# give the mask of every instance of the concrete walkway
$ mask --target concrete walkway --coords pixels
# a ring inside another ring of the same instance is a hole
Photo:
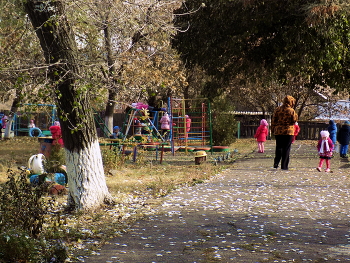
[[[105,262],[145,263],[212,262],[344,262],[350,261],[350,237],[349,164],[347,159],[341,159],[338,154],[332,159],[332,173],[317,172],[318,159],[315,143],[311,145],[300,144],[298,141],[293,145],[289,172],[272,168],[274,152],[274,141],[267,143],[265,153],[254,153],[234,163],[230,168],[211,180],[202,184],[178,190],[166,197],[164,203],[157,209],[159,213],[137,222],[128,233],[114,239],[102,248],[99,255],[94,255],[84,260],[88,263]]]

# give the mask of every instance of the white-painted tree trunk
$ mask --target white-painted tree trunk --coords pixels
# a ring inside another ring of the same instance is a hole
[[[108,129],[112,134],[113,132],[113,116],[106,116],[105,119],[105,123]]]
[[[13,120],[13,117],[11,116],[8,117],[8,123],[7,121],[6,127],[4,133],[4,139],[9,139],[11,136],[11,128]]]
[[[28,0],[23,2],[26,11],[34,27],[43,50],[46,62],[49,70],[48,74],[55,88],[57,102],[58,114],[60,119],[66,156],[67,171],[69,191],[68,202],[69,207],[76,210],[81,210],[90,211],[95,209],[106,203],[112,203],[113,201],[106,184],[101,154],[94,120],[90,104],[88,90],[84,93],[79,84],[78,76],[81,76],[80,71],[80,63],[78,57],[79,54],[75,40],[75,35],[66,16],[65,1],[48,1]]]
[[[105,179],[101,153],[98,140],[90,144],[89,148],[82,149],[80,153],[66,150],[66,157],[69,193],[68,196],[68,205],[80,210],[93,210],[99,207],[103,203],[109,203],[112,199],[111,195],[109,194]]]

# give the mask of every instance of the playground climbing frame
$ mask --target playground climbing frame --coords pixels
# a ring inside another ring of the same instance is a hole
[[[168,101],[168,111],[170,111],[171,122],[171,142],[173,147],[179,146],[182,147],[189,147],[193,146],[198,147],[208,147],[212,148],[212,124],[211,117],[210,102],[206,99],[201,98],[197,99],[192,99],[174,98],[170,97]]]

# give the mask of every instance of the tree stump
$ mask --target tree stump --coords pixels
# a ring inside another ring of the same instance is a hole
[[[199,157],[195,157],[195,164],[198,165],[199,165],[206,161],[206,156],[201,156]]]

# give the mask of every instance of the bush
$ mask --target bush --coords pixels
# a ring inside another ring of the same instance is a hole
[[[220,146],[226,146],[230,145],[235,142],[236,138],[235,134],[237,130],[237,123],[235,119],[235,115],[232,113],[234,109],[233,105],[225,99],[217,98],[212,102],[212,108],[211,106],[212,114],[212,128],[213,144]]]
[[[27,176],[24,170],[18,177],[11,171],[9,171],[9,180],[0,187],[0,231],[13,228],[18,228],[22,229],[32,237],[36,238],[40,234],[44,222],[44,218],[50,203],[46,203],[42,198],[43,192],[40,188],[34,188],[29,184]]]
[[[30,236],[24,231],[18,228],[6,230],[0,234],[0,262],[31,262],[36,263],[40,262],[45,263],[64,263],[68,255],[66,247],[59,241],[55,241],[51,243],[43,239],[36,239]]]
[[[24,170],[19,176],[10,170],[7,182],[0,186],[0,262],[63,262],[67,256],[65,249],[59,242],[55,241],[49,242],[39,235],[43,232],[43,226],[48,220],[52,221],[53,216],[48,213],[54,209],[54,198],[42,196],[44,193],[42,187],[33,187],[28,181],[27,175]]]
[[[65,158],[64,149],[58,144],[54,145],[53,145],[51,149],[50,156],[47,158],[45,163],[44,164],[45,171],[46,171],[49,173],[61,173],[64,171],[61,167],[65,164]]]
[[[0,235],[0,262],[40,262],[38,257],[40,257],[36,251],[38,251],[39,244],[40,242],[36,239],[29,236],[27,232],[18,228],[14,229],[3,229]]]
[[[118,150],[120,149],[115,147],[113,150],[109,149],[102,149],[102,151],[101,151],[104,168],[107,170],[114,169],[117,167],[121,167],[124,163],[125,159],[120,150]]]

